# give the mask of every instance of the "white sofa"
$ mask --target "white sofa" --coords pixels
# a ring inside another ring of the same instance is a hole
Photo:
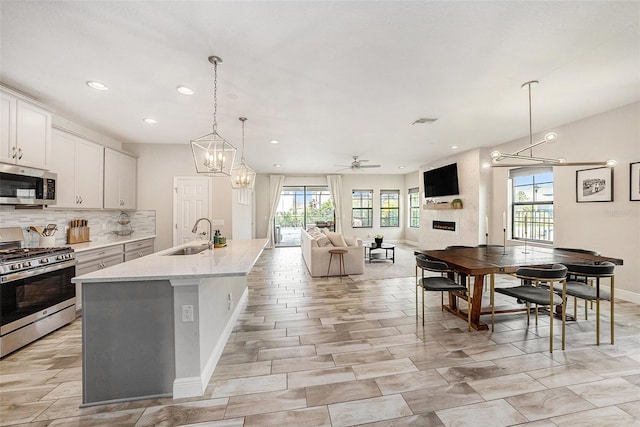
[[[312,277],[316,277],[327,276],[327,272],[330,258],[329,250],[339,247],[348,251],[344,256],[345,274],[351,275],[364,274],[364,248],[360,239],[354,238],[344,238],[337,233],[333,233],[325,231],[321,234],[325,236],[324,238],[319,236],[317,231],[311,234],[304,229],[301,229],[301,246],[303,258]],[[339,275],[339,268],[338,257],[334,255],[331,264],[330,276],[335,276]],[[339,241],[343,239],[347,245],[346,247],[339,243],[335,246],[326,242],[329,237]],[[318,242],[324,246],[318,246]],[[341,238],[336,239],[337,235]]]

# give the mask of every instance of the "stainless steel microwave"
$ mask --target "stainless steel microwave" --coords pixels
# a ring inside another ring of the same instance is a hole
[[[19,166],[6,164],[0,164],[0,204],[9,205],[56,205],[56,185],[57,175],[47,171]]]

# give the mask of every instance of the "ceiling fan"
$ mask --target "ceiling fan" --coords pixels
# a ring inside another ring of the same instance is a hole
[[[377,168],[382,166],[380,165],[372,165],[374,164],[368,165],[363,164],[361,163],[368,162],[369,162],[369,160],[361,159],[359,161],[358,156],[352,156],[353,160],[350,165],[333,165],[348,169],[349,168],[353,170],[357,170],[367,168]]]

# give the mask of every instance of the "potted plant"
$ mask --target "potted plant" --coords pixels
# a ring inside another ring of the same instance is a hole
[[[451,201],[451,205],[453,209],[461,209],[463,208],[463,204],[461,199],[457,198]]]
[[[381,234],[376,234],[374,237],[375,242],[377,247],[381,247],[382,241],[383,243],[383,237],[385,237]]]

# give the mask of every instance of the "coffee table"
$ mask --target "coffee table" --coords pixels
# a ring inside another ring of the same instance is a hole
[[[380,246],[375,243],[364,243],[365,253],[365,260],[368,260],[370,264],[373,260],[392,260],[393,263],[395,263],[395,245],[386,243],[382,243]],[[384,258],[382,258],[382,254],[380,254],[380,257],[376,257],[372,256],[372,251],[378,251],[376,250],[385,251]],[[389,257],[389,252],[391,252],[391,257]]]

